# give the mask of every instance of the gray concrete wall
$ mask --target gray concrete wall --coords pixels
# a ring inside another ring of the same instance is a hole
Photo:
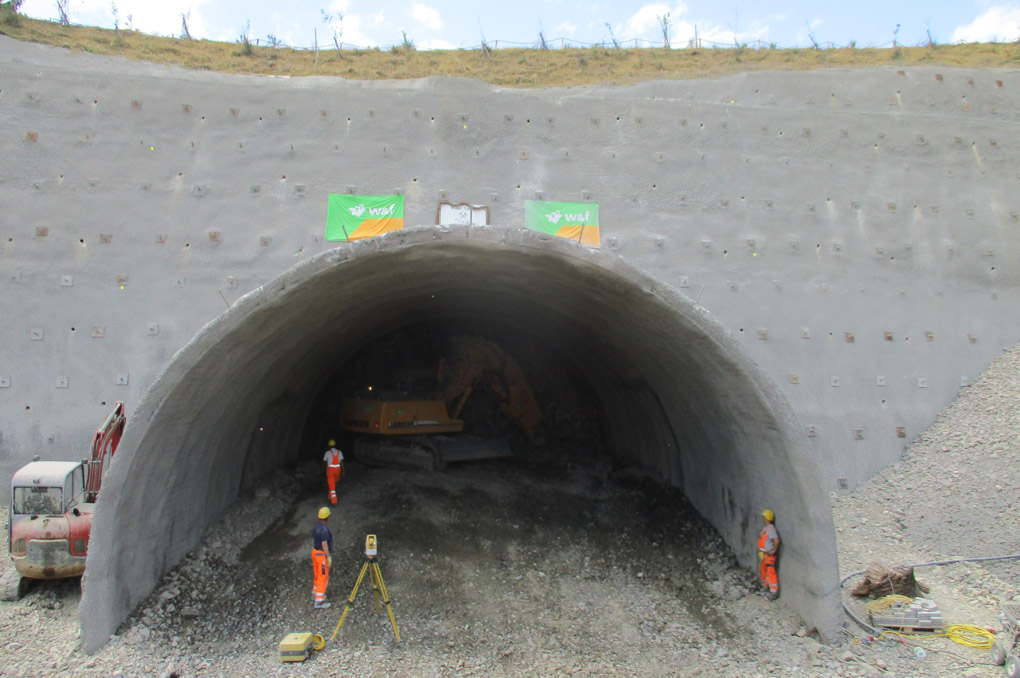
[[[61,459],[86,455],[88,437],[116,399],[126,400],[131,414],[173,355],[244,295],[334,245],[322,241],[328,192],[404,193],[407,224],[432,225],[439,199],[490,205],[494,225],[512,232],[521,227],[524,199],[589,200],[600,203],[604,255],[615,258],[705,312],[754,368],[717,382],[706,407],[638,357],[641,332],[618,343],[635,351],[632,368],[648,388],[643,398],[688,405],[699,426],[673,426],[676,439],[720,449],[738,439],[726,464],[738,475],[737,498],[695,480],[717,477],[693,463],[650,453],[643,461],[680,484],[741,554],[748,512],[772,495],[751,489],[789,469],[753,461],[750,442],[776,429],[774,444],[807,451],[781,463],[809,466],[797,479],[809,551],[826,519],[808,519],[829,490],[856,485],[890,463],[997,353],[1020,337],[1018,141],[1018,73],[934,68],[751,74],[714,80],[653,83],[631,87],[522,91],[452,80],[366,83],[191,73],[0,40],[0,314],[0,472],[8,475],[30,458]],[[729,384],[789,409],[789,421],[778,427],[771,405],[747,420],[719,417]],[[191,522],[196,531],[236,493],[242,479],[217,466],[228,482]],[[126,606],[197,536],[192,532],[122,595]],[[163,391],[200,398],[210,383],[181,373]],[[731,355],[701,335],[689,333],[689,355]],[[226,432],[250,425],[262,410],[235,412]],[[812,595],[821,601],[831,594],[824,581]],[[238,364],[224,361],[224,375],[236,375]],[[145,437],[129,424],[136,445]],[[257,468],[273,461],[256,454]]]

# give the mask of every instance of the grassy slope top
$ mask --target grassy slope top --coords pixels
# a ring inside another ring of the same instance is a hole
[[[409,46],[366,50],[300,50],[154,36],[132,31],[73,26],[12,16],[0,5],[0,33],[17,39],[103,55],[120,55],[130,59],[218,72],[298,76],[317,75],[362,80],[421,78],[431,76],[468,77],[496,85],[516,87],[544,87],[601,84],[627,84],[647,80],[711,77],[756,70],[814,70],[819,68],[935,65],[974,68],[1020,66],[1020,46],[1016,43],[989,43],[888,48],[776,49],[727,48],[723,49],[602,48],[526,49],[418,51]]]

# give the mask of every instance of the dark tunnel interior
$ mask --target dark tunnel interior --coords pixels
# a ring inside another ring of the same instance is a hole
[[[433,318],[399,327],[384,336],[370,338],[355,354],[331,373],[311,405],[301,441],[301,456],[317,457],[329,439],[337,440],[343,450],[353,449],[357,435],[342,429],[341,407],[344,399],[362,398],[370,401],[405,400],[445,400],[450,414],[462,420],[464,438],[506,441],[516,460],[557,466],[613,456],[605,442],[602,411],[593,387],[573,357],[540,340],[525,329],[498,320]],[[453,398],[445,399],[439,378],[462,353],[461,345],[488,347],[521,371],[542,417],[534,429],[526,431],[500,410],[507,393],[508,370],[500,364],[470,364],[473,388],[459,390]]]

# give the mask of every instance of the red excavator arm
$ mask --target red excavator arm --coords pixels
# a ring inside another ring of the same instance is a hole
[[[126,423],[123,402],[118,401],[113,410],[104,423],[94,435],[90,458],[87,463],[88,469],[88,476],[86,486],[86,502],[95,502],[100,490],[107,460],[112,458],[120,442]]]

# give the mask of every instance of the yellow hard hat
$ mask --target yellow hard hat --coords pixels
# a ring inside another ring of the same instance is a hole
[[[335,446],[336,445],[336,441],[334,439],[330,439],[328,443],[330,446],[331,447]]]
[[[773,511],[766,508],[762,513],[763,518],[771,522],[773,522],[775,518]]]
[[[331,513],[330,509],[326,507],[321,507],[318,512],[318,519],[326,519],[330,517]]]

